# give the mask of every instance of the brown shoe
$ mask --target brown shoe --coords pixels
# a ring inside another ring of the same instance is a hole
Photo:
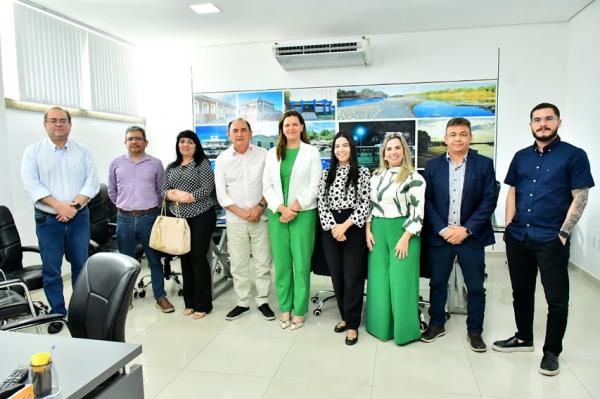
[[[170,313],[174,312],[175,308],[174,307],[171,303],[166,297],[163,297],[156,301],[156,305],[155,305],[161,312],[166,313]]]

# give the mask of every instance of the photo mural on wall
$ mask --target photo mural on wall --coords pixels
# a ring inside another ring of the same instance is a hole
[[[496,134],[496,79],[467,81],[332,87],[216,93],[193,93],[193,100],[195,129],[209,158],[213,161],[219,153],[230,145],[227,133],[227,124],[238,116],[250,121],[253,132],[252,144],[269,149],[276,145],[278,132],[278,121],[283,112],[294,109],[303,114],[310,142],[319,149],[324,167],[328,166],[331,150],[331,142],[336,132],[342,130],[352,133],[357,144],[360,163],[372,169],[378,166],[380,145],[385,135],[391,133],[402,134],[411,148],[416,167],[423,168],[428,160],[447,151],[443,140],[446,122],[452,117],[465,117],[471,121],[473,137],[471,147],[483,155],[494,159]]]

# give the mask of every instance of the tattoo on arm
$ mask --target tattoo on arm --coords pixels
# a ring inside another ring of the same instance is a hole
[[[561,230],[571,234],[572,230],[579,220],[587,204],[588,200],[588,196],[589,188],[584,188],[582,189],[576,189],[572,191],[573,200],[569,208],[567,215],[563,224]]]

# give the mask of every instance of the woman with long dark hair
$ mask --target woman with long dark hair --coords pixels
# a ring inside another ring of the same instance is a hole
[[[425,180],[414,168],[410,150],[404,138],[397,133],[386,136],[381,146],[379,169],[375,171],[370,181],[372,211],[366,226],[366,241],[370,251],[368,263],[366,331],[378,338],[384,340],[394,339],[395,343],[400,345],[419,339],[421,335],[418,310],[420,241],[419,235],[422,227],[424,210]]]
[[[345,344],[354,345],[358,339],[358,328],[360,324],[363,302],[367,247],[364,239],[365,235],[364,227],[370,210],[370,173],[366,167],[358,165],[356,145],[353,136],[344,132],[340,132],[335,135],[332,145],[330,168],[324,170],[321,178],[318,201],[319,218],[323,230],[322,241],[325,257],[329,268],[341,318],[340,322],[333,328],[336,333],[346,332]]]
[[[212,234],[216,223],[215,202],[214,198],[215,185],[214,176],[207,158],[197,136],[193,131],[185,130],[178,134],[175,148],[176,154],[176,160],[167,166],[162,189],[162,193],[170,203],[169,208],[170,212],[180,217],[186,218],[190,228],[191,238],[191,251],[180,257],[183,281],[184,315],[190,315],[196,320],[205,317],[212,309],[211,269],[207,259],[207,255]]]
[[[322,168],[318,149],[309,144],[305,123],[301,114],[296,111],[287,111],[282,116],[279,123],[279,134],[277,146],[267,153],[263,179],[263,193],[268,205],[268,226],[275,268],[275,277],[276,291],[281,313],[280,320],[280,327],[295,330],[303,326],[308,306],[311,262],[316,230],[318,187]]]

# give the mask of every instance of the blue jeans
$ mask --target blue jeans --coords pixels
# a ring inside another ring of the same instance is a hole
[[[445,243],[440,246],[429,246],[429,257],[431,273],[430,286],[430,324],[436,326],[443,326],[446,321],[445,307],[448,293],[448,283],[455,256],[457,256],[468,292],[467,297],[467,328],[469,332],[482,333],[483,327],[485,304],[485,291],[484,287],[485,273],[485,260],[484,248],[474,248],[463,244],[455,245]]]
[[[132,216],[119,212],[117,216],[117,243],[120,252],[131,257],[135,257],[137,243],[140,243],[147,258],[151,274],[151,278],[154,297],[157,300],[165,297],[163,268],[160,259],[160,254],[149,246],[150,235],[152,227],[156,218],[160,212],[158,211],[139,216]]]
[[[80,272],[88,256],[88,252],[90,236],[89,219],[89,211],[87,207],[80,210],[73,219],[65,223],[57,221],[55,216],[46,214],[36,209],[35,213],[36,231],[43,267],[42,271],[44,292],[52,309],[52,313],[67,314],[63,292],[63,283],[61,273],[62,260],[64,254],[71,265],[71,282],[74,287]]]

